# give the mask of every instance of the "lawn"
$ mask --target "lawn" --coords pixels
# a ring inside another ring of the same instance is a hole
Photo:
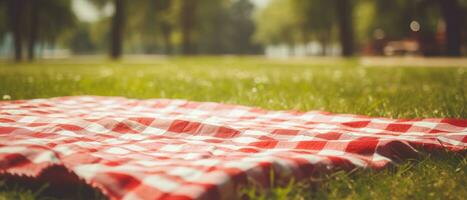
[[[310,59],[274,60],[251,57],[202,57],[186,58],[177,57],[173,58],[152,58],[130,59],[119,62],[112,62],[94,58],[69,59],[14,65],[3,60],[0,64],[0,99],[25,99],[75,95],[92,95],[123,96],[133,98],[171,98],[232,103],[278,110],[321,110],[339,113],[347,113],[396,118],[421,118],[430,117],[467,118],[467,68],[449,67],[444,66],[424,68],[420,67],[362,67],[357,59],[344,60],[340,59]],[[354,199],[382,198],[393,199],[464,199],[467,195],[467,157],[465,153],[457,154],[439,152],[436,154],[423,156],[421,160],[407,162],[398,166],[378,172],[363,170],[351,172],[339,172],[321,177],[317,180],[286,184],[267,191],[253,186],[241,189],[245,196],[260,199],[299,199],[318,198],[339,199],[343,198]],[[19,199],[48,198],[48,192],[43,192],[42,187],[27,187],[9,182],[4,183],[0,182],[0,199]]]

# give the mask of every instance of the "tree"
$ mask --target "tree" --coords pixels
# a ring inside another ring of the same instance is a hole
[[[0,19],[4,19],[5,20],[0,20],[0,38],[3,38],[5,33],[7,32],[8,26],[8,19],[7,12],[8,8],[7,5],[7,1],[5,0],[0,0]]]
[[[164,45],[164,51],[166,55],[172,54],[173,49],[171,40],[171,36],[173,28],[173,18],[170,13],[173,4],[172,1],[163,0],[159,0],[157,1],[156,2],[155,7],[159,12],[156,13],[156,19],[158,23],[163,37]]]
[[[383,30],[388,37],[397,38],[402,38],[407,37],[410,33],[408,26],[414,18],[414,13],[413,11],[415,6],[414,2],[410,1],[400,0],[389,1],[385,0],[374,0],[375,14],[376,14],[373,18],[373,22],[370,29],[369,36],[373,35],[372,31],[378,29]]]
[[[294,0],[294,9],[297,13],[300,26],[304,41],[307,42],[310,35],[316,37],[323,47],[322,55],[326,54],[325,50],[327,45],[331,39],[333,27],[337,25],[339,40],[342,50],[342,56],[348,57],[354,55],[354,36],[353,13],[354,2],[351,0],[338,0],[330,1],[310,0],[304,1],[298,0]]]
[[[111,36],[111,45],[110,54],[112,59],[117,59],[121,57],[122,53],[124,25],[125,11],[124,12],[125,4],[125,0],[114,0],[115,11],[114,15],[112,19]]]
[[[461,56],[461,33],[462,29],[461,28],[462,24],[463,24],[461,20],[463,20],[461,9],[457,0],[440,0],[439,2],[444,21],[445,21],[446,27],[445,31],[446,35],[446,55],[451,56]]]
[[[247,0],[197,0],[195,5],[189,5],[188,7],[194,7],[195,11],[193,17],[189,17],[189,22],[186,21],[186,17],[193,11],[187,12],[186,0],[174,1],[171,11],[175,13],[179,13],[177,25],[173,24],[174,36],[174,42],[181,42],[181,49],[184,54],[200,53],[207,54],[229,54],[244,53],[258,51],[258,47],[252,44],[252,37],[255,27],[251,17],[253,10],[253,5]]]
[[[290,0],[272,0],[270,4],[262,10],[259,13],[256,18],[257,29],[254,36],[255,40],[263,44],[279,44],[284,43],[292,47],[299,41],[299,36],[301,32],[300,27],[300,23],[299,18],[296,11],[294,10],[294,6]]]
[[[28,2],[29,16],[25,25],[27,25],[26,32],[28,39],[28,57],[30,61],[35,60],[35,52],[34,50],[38,42],[46,42],[51,44],[55,44],[57,40],[61,35],[72,27],[74,27],[76,23],[76,17],[73,12],[71,6],[71,0],[27,0]]]
[[[182,53],[186,55],[194,54],[195,53],[195,49],[193,43],[193,31],[195,24],[195,23],[197,0],[182,0],[181,4],[181,16],[180,20],[182,36]]]
[[[23,26],[22,27],[23,21],[23,17],[22,13],[24,13],[25,4],[25,0],[8,0],[8,10],[9,26],[13,34],[14,48],[14,58],[16,62],[20,62],[22,59],[22,53],[23,49],[22,48],[23,36],[22,32]]]
[[[326,49],[332,38],[332,31],[335,26],[335,20],[336,18],[334,8],[335,6],[333,1],[309,0],[305,1],[299,0],[294,0],[294,9],[299,16],[299,20],[300,28],[302,32],[302,37],[304,42],[309,42],[312,37],[317,40],[321,43],[322,49],[322,55],[326,55]]]
[[[442,55],[442,48],[436,42],[436,32],[438,31],[440,18],[445,23],[445,40],[444,54],[448,56],[460,56],[461,52],[461,41],[462,25],[465,18],[462,14],[462,9],[460,5],[462,1],[452,0],[429,0],[411,1],[397,0],[393,1],[379,0],[375,1],[376,15],[373,19],[374,21],[373,29],[379,28],[383,29],[390,39],[395,39],[412,38],[416,35],[415,39],[419,40],[424,55]],[[419,23],[421,28],[415,33],[409,28],[409,24],[413,21]]]
[[[125,25],[126,0],[93,0],[92,3],[101,9],[109,3],[113,3],[112,4],[114,8],[114,12],[111,19],[110,34],[110,38],[109,42],[110,46],[109,52],[111,59],[118,59],[122,56],[123,48],[124,31]],[[139,2],[138,0],[134,2]]]
[[[254,9],[254,5],[248,0],[237,0],[230,6],[229,11],[229,34],[227,40],[232,41],[231,53],[241,54],[254,53],[259,50],[259,47],[253,43],[252,38],[255,31],[255,25],[252,19]]]
[[[91,24],[82,22],[79,25],[69,32],[69,34],[64,38],[66,44],[74,54],[87,54],[95,52],[98,48],[98,44],[96,44],[95,40],[94,42],[91,33]]]
[[[178,13],[175,9],[178,5],[178,1],[156,0],[139,0],[126,5],[126,11],[133,14],[126,16],[125,31],[125,41],[128,50],[140,53],[150,54],[159,53],[171,54],[173,50],[172,40],[173,40],[172,34],[178,18],[175,14]]]
[[[29,61],[33,61],[35,58],[35,45],[37,40],[38,30],[38,25],[39,19],[38,6],[40,6],[38,2],[41,0],[28,0],[27,6],[28,4],[29,17],[29,21],[28,19],[29,24],[29,28],[28,33],[29,31],[28,38],[28,44],[27,46],[28,52],[27,56]]]
[[[71,0],[8,0],[8,6],[9,30],[13,33],[14,47],[15,61],[20,62],[23,57],[23,46],[25,41],[26,43],[28,60],[31,61],[35,59],[35,48],[38,42],[42,42],[47,41],[53,43],[60,34],[62,33],[68,28],[74,25],[75,17],[71,9]]]
[[[338,24],[339,36],[339,38],[342,50],[342,55],[346,57],[352,56],[354,53],[354,41],[353,18],[353,4],[351,0],[336,0],[336,8]]]
[[[141,4],[136,9],[142,9],[146,8],[146,11],[142,17],[141,21],[143,22],[139,25],[142,30],[145,40],[152,41],[158,41],[156,37],[161,36],[162,41],[163,45],[163,49],[164,53],[168,55],[172,53],[173,49],[171,38],[173,27],[174,22],[174,18],[171,13],[173,5],[173,1],[161,0],[143,0]],[[149,53],[154,53],[157,44],[152,44]]]
[[[229,53],[232,43],[230,35],[230,31],[232,24],[229,18],[229,8],[231,1],[229,0],[218,0],[214,1],[208,0],[198,0],[197,5],[196,19],[197,19],[196,27],[194,27],[194,42],[197,48],[197,53],[212,54],[220,54]]]

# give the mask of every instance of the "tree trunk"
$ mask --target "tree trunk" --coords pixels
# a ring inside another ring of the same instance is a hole
[[[29,9],[30,13],[29,14],[30,20],[29,18],[29,23],[28,44],[28,60],[32,62],[35,58],[35,46],[37,39],[37,28],[38,18],[37,1],[39,0],[30,0],[28,1]]]
[[[337,0],[336,2],[337,18],[338,20],[339,38],[342,50],[342,55],[346,57],[353,56],[354,52],[354,44],[353,21],[353,8],[351,0]]]
[[[24,8],[24,0],[9,0],[8,3],[9,10],[8,8],[9,24],[10,26],[13,34],[14,50],[14,58],[15,62],[20,62],[22,59],[22,50],[23,52],[22,45],[23,40],[22,35],[22,29],[24,24],[22,22],[25,20],[22,20],[22,15]]]
[[[321,52],[321,56],[327,56],[328,54],[327,50],[331,33],[331,31],[329,30],[325,30],[320,33],[319,34],[319,41],[322,47]]]
[[[445,41],[446,55],[449,56],[461,56],[461,34],[462,18],[461,16],[462,14],[457,0],[440,0],[440,5],[444,20],[446,24],[445,35],[446,33],[446,43]]]
[[[170,25],[168,24],[163,24],[161,27],[163,35],[164,45],[164,50],[166,55],[168,55],[172,54],[172,50],[171,35],[172,29]]]
[[[124,0],[115,0],[115,13],[112,20],[111,43],[111,57],[112,59],[116,59],[120,58],[122,54],[122,50],[124,22],[124,9],[125,5],[124,4]]]
[[[182,35],[182,53],[186,55],[193,54],[195,53],[194,48],[192,42],[192,31],[194,26],[195,20],[194,21],[195,15],[196,0],[184,0],[182,3],[181,23]]]

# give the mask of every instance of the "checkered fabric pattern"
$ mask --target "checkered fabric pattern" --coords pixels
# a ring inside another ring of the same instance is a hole
[[[454,151],[467,150],[467,120],[443,119],[426,119],[400,120],[318,112],[272,111],[242,106],[163,99],[138,100],[115,97],[102,97],[82,96],[0,102],[0,173],[4,173],[37,177],[44,170],[53,166],[64,167],[89,184],[98,188],[111,199],[227,199],[235,197],[235,188],[249,179],[267,184],[270,173],[274,172],[277,179],[299,179],[339,168],[381,168],[390,163],[416,155],[418,150],[447,149]]]

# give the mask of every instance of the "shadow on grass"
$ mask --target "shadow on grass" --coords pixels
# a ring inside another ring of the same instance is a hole
[[[379,171],[364,169],[344,170],[340,169],[328,174],[322,173],[315,177],[303,181],[274,182],[278,184],[266,188],[255,183],[251,182],[240,188],[240,199],[253,199],[257,200],[276,199],[294,199],[298,200],[309,199],[464,199],[467,195],[467,157],[467,151],[462,151],[457,153],[441,150],[430,152],[422,152],[418,159],[410,159],[398,164],[391,165]]]
[[[0,199],[41,200],[67,199],[71,200],[88,199],[104,200],[106,197],[96,189],[91,187],[78,178],[75,174],[71,173],[63,167],[56,166],[45,169],[38,178],[34,178],[22,176],[6,175],[0,175]]]
[[[308,180],[283,182],[271,180],[271,184],[268,188],[260,186],[251,182],[239,189],[239,199],[324,199],[463,199],[467,194],[467,151],[455,153],[444,151],[436,151],[428,153],[423,153],[420,159],[407,160],[401,164],[396,164],[379,171],[361,169],[355,170],[339,170],[329,174],[321,174]],[[76,176],[62,167],[51,167],[43,172],[39,178],[34,178],[6,175],[0,176],[0,199],[18,199],[27,200],[38,199],[42,200],[57,199],[107,199],[104,195],[97,190],[87,185]],[[269,179],[275,179],[274,174]]]

